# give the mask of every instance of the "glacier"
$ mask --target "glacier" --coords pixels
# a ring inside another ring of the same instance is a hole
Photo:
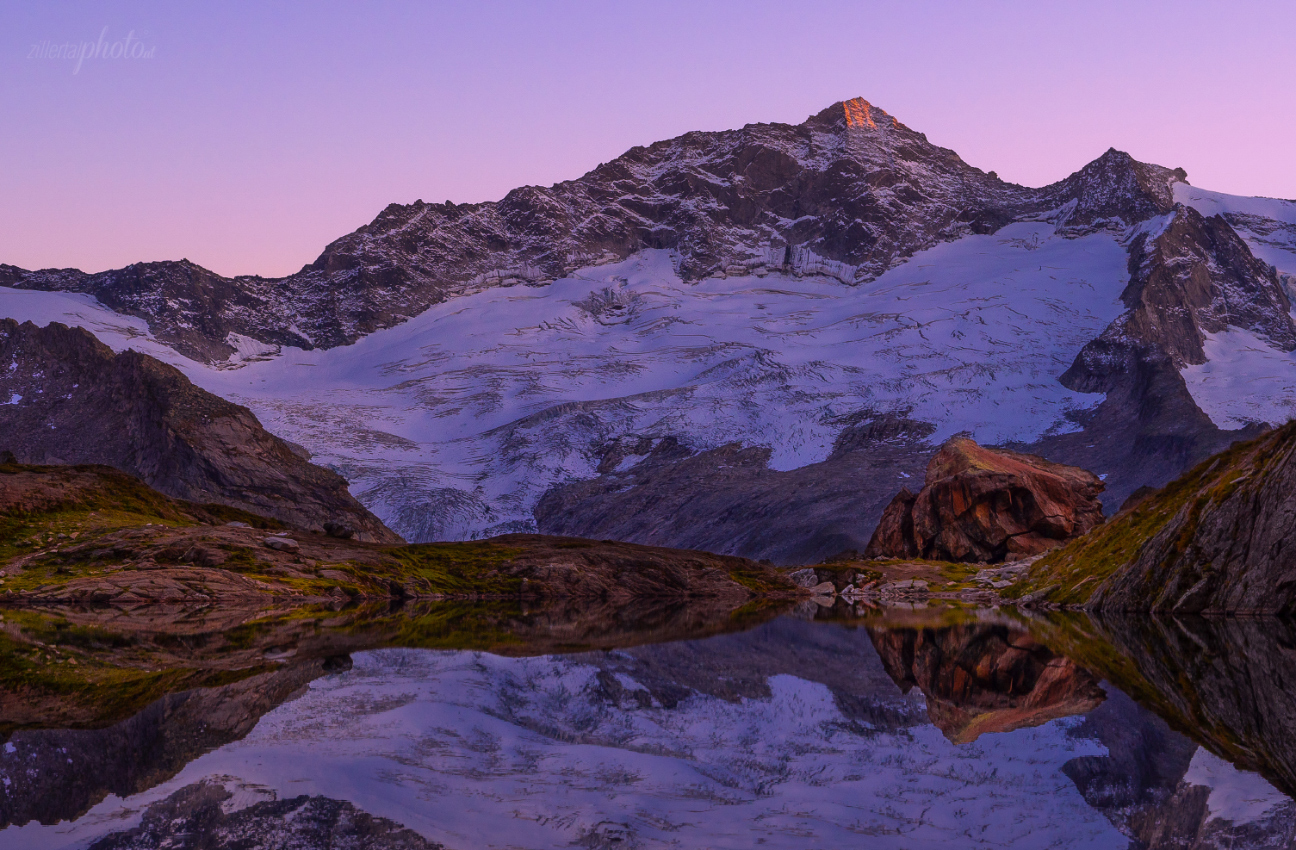
[[[1105,231],[1063,238],[1046,222],[1018,222],[989,235],[971,235],[927,249],[868,283],[850,287],[829,276],[798,276],[777,270],[682,283],[670,250],[645,250],[621,262],[587,268],[550,284],[494,287],[441,302],[401,325],[371,334],[350,345],[325,350],[259,349],[213,367],[184,358],[151,337],[143,321],[117,315],[82,295],[0,289],[0,312],[17,319],[82,325],[115,349],[133,347],[175,365],[200,387],[250,407],[270,431],[303,446],[350,481],[353,493],[391,527],[411,540],[462,539],[533,528],[532,507],[551,485],[595,476],[603,446],[618,437],[675,438],[696,452],[732,443],[769,446],[774,469],[792,469],[827,458],[838,433],[852,417],[899,414],[933,424],[933,444],[960,432],[986,443],[1030,442],[1044,435],[1076,430],[1075,415],[1100,403],[1103,395],[1071,392],[1056,381],[1082,347],[1122,312],[1119,295],[1129,281],[1121,235]]]

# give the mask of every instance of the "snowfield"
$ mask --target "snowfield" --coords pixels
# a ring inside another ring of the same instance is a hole
[[[116,315],[81,296],[0,289],[0,313],[16,318],[81,324],[115,348],[133,347],[174,363],[201,387],[249,406],[270,431],[300,444],[348,478],[356,495],[390,526],[412,540],[469,538],[533,527],[532,507],[552,484],[595,476],[603,445],[621,436],[675,437],[692,449],[705,450],[733,442],[771,447],[773,468],[790,469],[825,459],[849,416],[899,413],[934,424],[933,443],[963,431],[984,442],[1026,441],[1075,428],[1070,415],[1100,403],[1102,395],[1071,393],[1056,381],[1082,347],[1119,315],[1127,277],[1125,248],[1109,233],[1061,239],[1047,223],[1016,223],[992,235],[970,236],[924,251],[870,283],[851,288],[834,279],[768,273],[681,283],[669,251],[648,251],[541,286],[497,287],[452,299],[399,326],[373,334],[352,345],[323,351],[242,347],[230,368],[212,368],[183,359],[147,336],[142,322]]]

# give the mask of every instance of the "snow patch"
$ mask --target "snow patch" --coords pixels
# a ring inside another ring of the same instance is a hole
[[[264,360],[280,352],[281,346],[264,343],[260,341],[231,331],[225,339],[226,344],[232,346],[235,350],[226,361],[227,364],[238,366],[248,362],[259,360]]]
[[[1231,430],[1255,423],[1281,425],[1296,415],[1296,354],[1275,349],[1267,340],[1252,331],[1231,328],[1219,333],[1206,335],[1204,347],[1207,363],[1187,366],[1181,371],[1194,401],[1219,428]]]

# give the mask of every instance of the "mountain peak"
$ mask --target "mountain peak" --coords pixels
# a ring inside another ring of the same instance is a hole
[[[847,127],[865,127],[875,130],[877,126],[872,115],[873,107],[868,101],[860,97],[856,97],[842,102]]]
[[[880,127],[899,128],[903,126],[892,116],[883,110],[875,106],[863,97],[856,97],[835,103],[810,118],[810,122],[835,125],[846,129],[865,130],[876,130]]]

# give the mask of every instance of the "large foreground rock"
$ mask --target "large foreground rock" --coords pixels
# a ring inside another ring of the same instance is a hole
[[[1099,495],[1104,486],[1097,476],[1080,468],[1053,463],[1032,455],[982,447],[966,437],[949,440],[928,464],[925,485],[916,495],[903,488],[887,508],[867,548],[866,557],[898,557],[969,562],[994,562],[1037,554],[1090,530],[1104,520]]]
[[[402,540],[349,494],[345,479],[304,459],[303,451],[268,433],[249,410],[196,387],[179,370],[133,350],[116,354],[87,331],[53,323],[46,327],[0,319],[0,362],[7,364],[0,377],[0,450],[11,451],[20,462],[43,464],[105,464],[135,476],[166,495],[198,503],[216,503],[271,517],[302,529],[322,531],[327,523],[352,528],[371,541],[395,543]]]

